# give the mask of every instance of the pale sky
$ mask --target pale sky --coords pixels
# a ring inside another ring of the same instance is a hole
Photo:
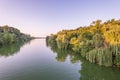
[[[4,25],[8,25],[19,29],[22,32],[30,34],[33,36],[44,36],[48,35],[52,33],[55,33],[63,29],[74,29],[78,27],[88,25],[93,21],[100,19],[104,21],[114,18],[116,19],[120,19],[120,0],[0,0],[0,26]]]

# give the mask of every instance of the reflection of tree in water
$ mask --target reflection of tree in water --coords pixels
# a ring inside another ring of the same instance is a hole
[[[13,55],[18,52],[19,52],[21,47],[25,44],[29,42],[18,42],[7,46],[4,46],[0,47],[0,56],[8,57],[9,56]]]
[[[51,43],[47,43],[46,41],[46,45],[51,48],[51,50],[55,53],[57,53],[56,60],[60,62],[64,62],[67,56],[66,52],[63,50],[58,49],[57,46],[57,45]]]
[[[116,68],[104,67],[89,63],[89,62],[83,59],[82,62],[84,62],[80,65],[82,66],[80,71],[79,71],[81,76],[80,79],[81,80],[120,80],[120,70]]]
[[[81,55],[73,52],[74,51],[66,50],[62,50],[57,48],[57,45],[53,45],[56,43],[52,44],[54,43],[50,43],[46,42],[46,45],[51,48],[52,51],[57,54],[56,60],[62,62],[64,62],[65,61],[67,56],[70,56],[70,59],[71,63],[75,63],[79,61],[83,63],[81,65],[81,70],[79,71],[80,75],[80,80],[120,80],[120,70],[115,68],[104,67],[96,65],[97,64],[92,64],[80,56]]]
[[[75,55],[73,51],[69,50],[65,50],[61,49],[58,48],[55,42],[51,43],[48,43],[46,40],[46,46],[49,47],[50,47],[50,48],[53,52],[57,54],[56,59],[56,60],[60,62],[64,62],[69,55],[70,57],[70,59],[72,63],[74,63],[80,59],[76,59],[79,57],[77,55],[75,58],[74,54]]]

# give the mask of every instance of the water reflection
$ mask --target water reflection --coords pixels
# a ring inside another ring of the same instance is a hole
[[[113,68],[109,68],[108,66],[108,68],[104,67],[89,63],[90,62],[86,61],[84,59],[82,60],[83,64],[81,65],[82,67],[80,71],[80,76],[81,74],[80,80],[120,80],[120,69]]]
[[[62,50],[58,49],[56,43],[48,43],[46,40],[46,44],[49,48],[50,46],[50,48],[53,52],[57,54],[56,59],[57,61],[64,62],[69,55],[71,63],[81,62],[82,64],[81,63],[81,68],[78,72],[80,73],[80,80],[120,80],[120,69],[116,68],[105,67],[99,66],[95,64],[92,64],[80,56],[80,55],[69,50]]]
[[[26,44],[30,43],[30,41],[26,42],[19,42],[6,46],[4,46],[0,47],[0,56],[2,56],[6,57],[11,56],[19,52],[21,47]]]
[[[48,43],[46,40],[46,46],[50,48],[53,52],[57,54],[56,59],[57,61],[61,62],[65,62],[67,57],[69,56],[71,63],[75,63],[79,61],[79,57],[77,55],[79,54],[74,54],[74,52],[70,50],[64,50],[58,49],[57,45],[54,43],[50,44],[52,43]]]

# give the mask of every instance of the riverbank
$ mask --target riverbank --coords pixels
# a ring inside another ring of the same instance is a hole
[[[64,30],[60,31],[56,34],[52,34],[46,38],[47,42],[51,44],[57,45],[58,48],[62,50],[72,49],[75,53],[79,53],[79,54],[90,62],[93,63],[103,66],[110,67],[120,67],[120,35],[120,20],[117,20],[113,19],[105,22],[101,22],[101,20],[99,20],[92,22],[92,24],[88,26],[83,26],[76,29],[68,30]]]
[[[19,32],[21,31],[17,29],[9,26],[7,25],[3,26],[0,26],[0,47],[3,46],[5,46],[19,42],[25,42],[30,40],[33,39],[30,35],[22,33],[23,32]]]

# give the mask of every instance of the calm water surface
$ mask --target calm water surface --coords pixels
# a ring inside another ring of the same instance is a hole
[[[94,65],[95,64],[91,64],[83,59],[79,57],[73,53],[65,51],[56,50],[56,49],[51,47],[47,47],[44,39],[35,39],[37,40],[32,40],[32,41],[23,45],[24,44],[16,44],[1,48],[0,49],[0,80],[120,80],[120,70],[118,69],[110,68],[106,68]]]

